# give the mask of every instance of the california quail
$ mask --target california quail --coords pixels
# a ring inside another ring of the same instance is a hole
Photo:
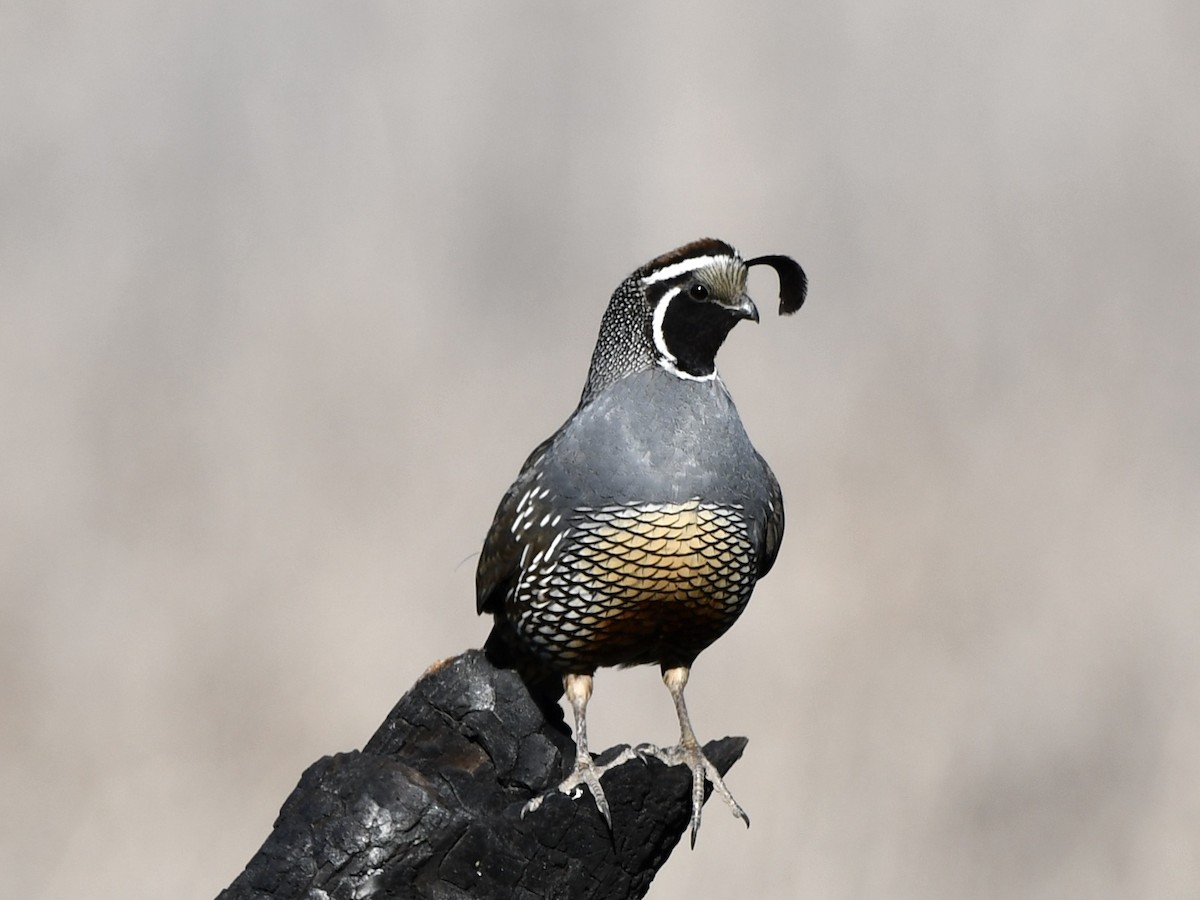
[[[746,292],[747,267],[767,263],[779,273],[781,314],[798,310],[808,286],[801,267],[789,257],[767,256],[744,261],[728,243],[704,238],[663,255],[634,271],[614,292],[604,315],[580,404],[563,425],[532,452],[501,502],[483,546],[477,569],[477,610],[496,618],[486,647],[492,655],[518,667],[529,682],[553,683],[553,700],[564,689],[574,711],[577,755],[574,771],[558,788],[568,794],[586,784],[607,821],[610,811],[598,779],[604,770],[631,757],[631,752],[600,768],[587,750],[586,713],[595,668],[657,663],[675,704],[681,732],[680,744],[665,750],[642,744],[637,750],[672,764],[686,762],[693,774],[692,845],[697,837],[706,775],[737,816],[750,823],[694,737],[682,694],[694,659],[730,627],[745,608],[756,581],[768,573],[775,560],[785,524],[779,483],[747,436],[733,402],[715,368],[715,355],[728,333],[742,318],[758,322],[758,311]],[[524,810],[537,809],[543,798],[537,797]]]

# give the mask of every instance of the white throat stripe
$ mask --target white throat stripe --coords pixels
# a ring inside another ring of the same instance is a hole
[[[709,266],[719,261],[727,261],[732,262],[734,258],[727,255],[719,255],[717,256],[705,256],[684,260],[659,270],[643,278],[643,283],[649,285]]]
[[[657,349],[664,359],[668,360],[672,364],[676,362],[676,358],[666,345],[663,327],[665,315],[672,299],[683,290],[679,285],[668,290],[659,301],[654,311],[652,324],[653,332],[653,339]]]
[[[658,365],[672,374],[682,379],[700,382],[717,380],[718,376],[715,370],[707,375],[697,376],[686,372],[680,369],[671,361],[665,358],[658,361]]]

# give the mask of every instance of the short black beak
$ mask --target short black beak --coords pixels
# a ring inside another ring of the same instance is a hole
[[[747,319],[755,323],[760,321],[759,311],[753,301],[747,294],[743,294],[736,305],[728,307],[731,312],[739,318]]]

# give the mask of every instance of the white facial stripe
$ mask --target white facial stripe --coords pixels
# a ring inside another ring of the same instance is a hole
[[[716,380],[718,376],[715,370],[707,375],[696,376],[679,369],[674,363],[673,359],[667,359],[665,358],[658,361],[658,365],[674,375],[682,379],[696,381],[700,382]]]
[[[654,310],[653,321],[653,339],[659,352],[665,360],[669,360],[673,365],[676,361],[676,357],[671,353],[666,344],[663,329],[665,314],[672,299],[682,291],[682,286],[675,286],[664,293]]]
[[[725,261],[728,265],[736,259],[727,255],[719,255],[717,256],[706,256],[687,259],[659,270],[650,275],[643,278],[643,283],[647,285],[670,279],[689,272],[709,266],[720,261]]]

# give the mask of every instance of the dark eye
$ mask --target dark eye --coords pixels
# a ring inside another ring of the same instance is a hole
[[[709,292],[705,285],[697,283],[692,286],[689,291],[690,297],[695,300],[704,300],[708,298]]]

